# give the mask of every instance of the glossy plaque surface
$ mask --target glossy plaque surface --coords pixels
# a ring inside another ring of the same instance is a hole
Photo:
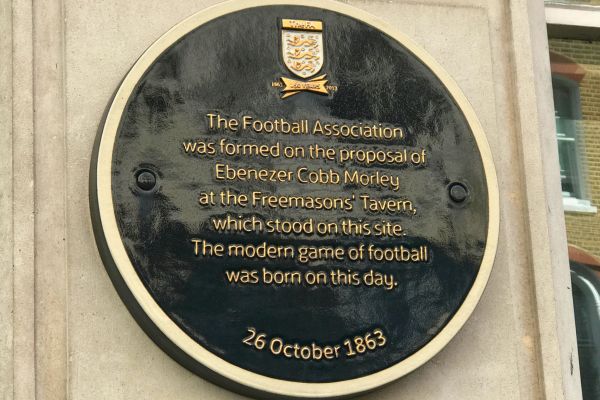
[[[167,352],[196,373],[258,393],[303,397],[351,395],[391,381],[422,364],[444,346],[462,325],[478,301],[490,271],[497,240],[497,198],[495,176],[485,137],[464,97],[432,59],[407,40],[344,6],[321,7],[243,2],[191,17],[158,41],[135,65],[114,97],[102,128],[92,169],[92,209],[98,245],[110,275],[126,304],[145,330]]]

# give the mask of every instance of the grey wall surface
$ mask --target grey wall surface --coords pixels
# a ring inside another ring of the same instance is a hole
[[[114,90],[138,56],[167,30],[182,19],[217,2],[197,0],[164,1],[152,0],[50,0],[46,1],[0,0],[0,261],[0,399],[234,399],[242,397],[196,377],[163,353],[141,330],[121,302],[106,273],[95,246],[88,205],[88,176],[92,147],[103,112]],[[499,179],[501,216],[499,248],[489,285],[476,311],[457,337],[424,367],[364,399],[581,399],[556,152],[542,0],[476,0],[366,1],[354,0],[346,2],[377,16],[409,36],[434,56],[457,82],[476,111],[490,142]]]

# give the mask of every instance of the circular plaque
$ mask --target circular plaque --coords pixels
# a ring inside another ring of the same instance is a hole
[[[233,389],[254,395],[309,398],[340,397],[371,390],[409,373],[430,359],[450,341],[473,311],[488,280],[496,250],[498,230],[498,188],[489,146],[472,108],[453,81],[434,60],[408,38],[361,11],[339,3],[316,1],[270,1],[225,3],[187,18],[154,43],[132,67],[111,102],[99,134],[91,170],[91,209],[96,240],[108,272],[123,301],[143,329],[166,352],[190,370]]]

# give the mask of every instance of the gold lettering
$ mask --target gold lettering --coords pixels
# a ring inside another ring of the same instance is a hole
[[[301,20],[289,19],[282,19],[282,28],[285,29],[303,30],[314,31],[323,31],[323,23],[320,21]]]

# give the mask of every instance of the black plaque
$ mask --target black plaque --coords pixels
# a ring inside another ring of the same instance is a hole
[[[91,173],[91,204],[96,237],[106,269],[129,310],[158,345],[192,371],[246,393],[287,397],[347,396],[375,388],[408,373],[432,357],[452,338],[475,307],[489,275],[496,247],[498,223],[497,185],[489,148],[474,113],[454,83],[420,48],[361,12],[342,5],[319,7],[237,2],[214,8],[184,21],[148,49],[125,78],[112,101],[99,135]]]

